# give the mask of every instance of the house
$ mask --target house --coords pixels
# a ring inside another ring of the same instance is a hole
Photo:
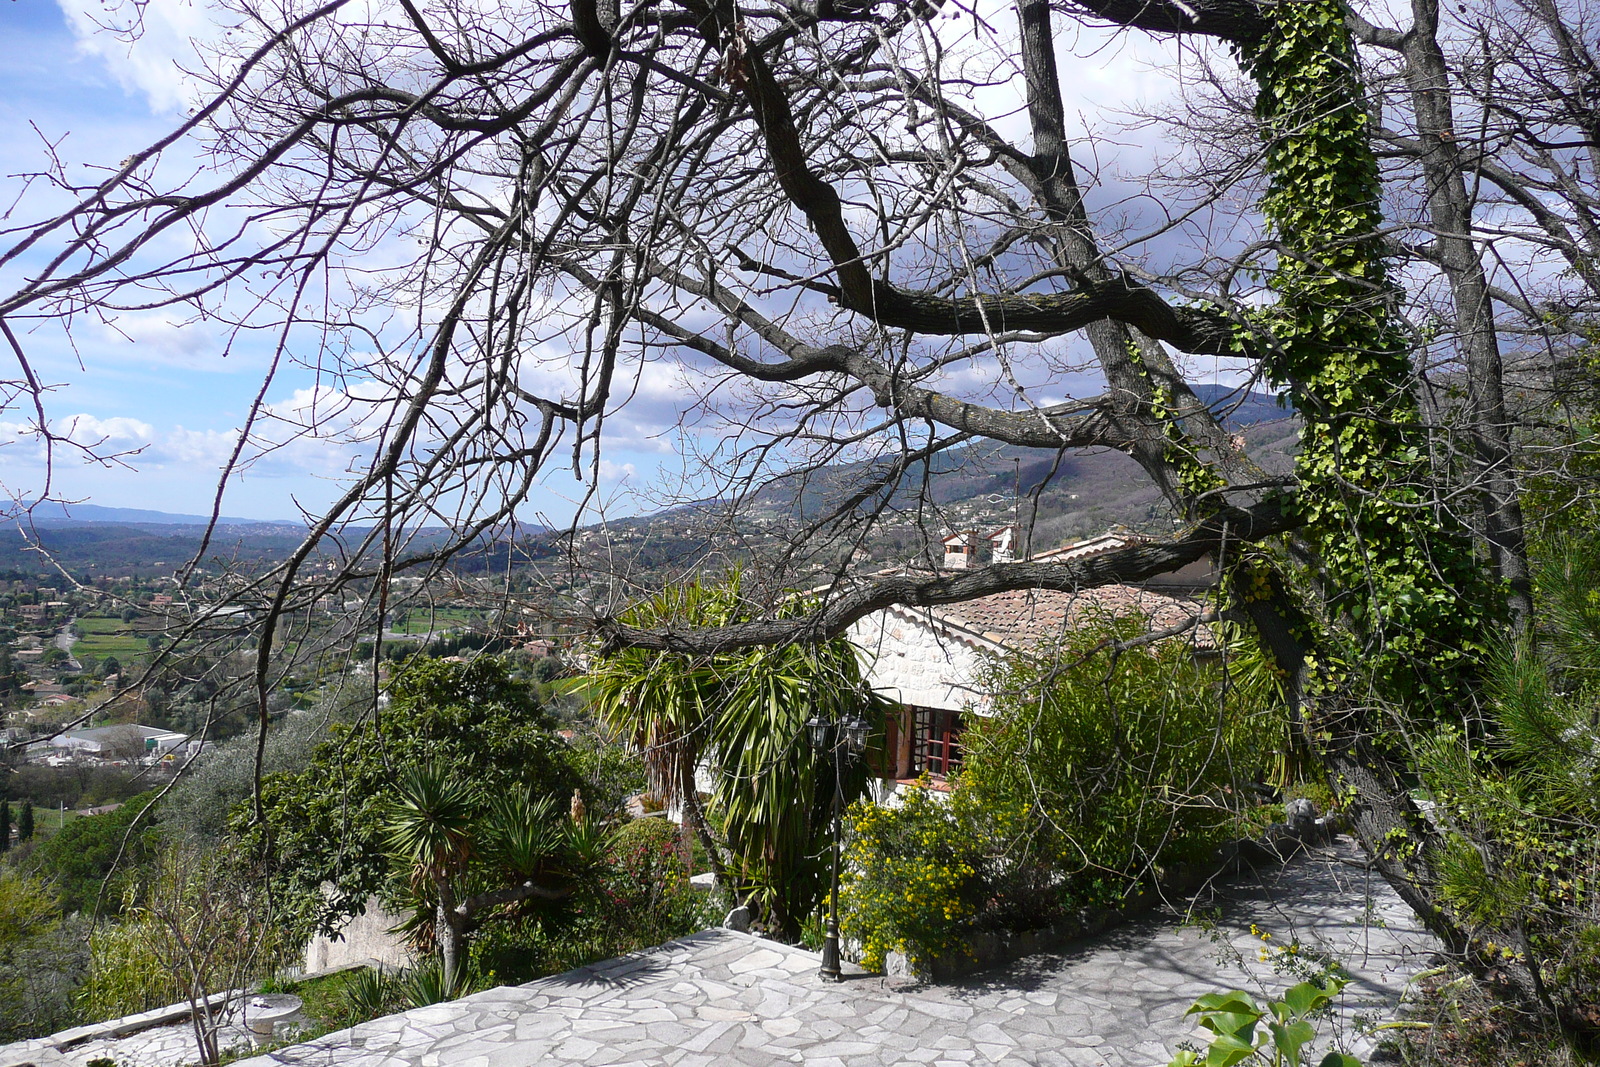
[[[1204,608],[1196,597],[1215,583],[1214,569],[1207,559],[1134,586],[1116,584],[1075,591],[1021,589],[938,607],[892,606],[862,618],[849,629],[848,637],[862,653],[868,684],[902,706],[888,725],[885,761],[878,771],[887,779],[904,783],[926,774],[938,781],[957,771],[961,758],[961,739],[967,715],[986,714],[989,702],[980,682],[986,663],[995,657],[1038,648],[1098,619],[1139,614],[1148,617],[1153,631],[1176,627],[1197,618]],[[1138,543],[1137,535],[1113,532],[1030,557],[1034,560],[1082,558]],[[963,569],[974,564],[979,538],[970,530],[945,538],[947,568]],[[1005,528],[985,538],[1002,563],[1014,548],[1016,531]],[[1207,626],[1196,626],[1184,635],[1199,651],[1213,652],[1216,641]]]
[[[944,558],[943,565],[946,570],[959,570],[971,568],[976,562],[977,543],[978,539],[976,531],[965,530],[953,533],[942,540]]]

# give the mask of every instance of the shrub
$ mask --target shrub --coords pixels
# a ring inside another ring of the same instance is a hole
[[[78,1015],[71,995],[82,979],[87,962],[84,946],[85,922],[77,917],[61,918],[55,893],[48,882],[20,870],[0,869],[0,1042],[39,1037],[72,1024]]]
[[[263,879],[230,850],[171,845],[162,853],[142,883],[128,893],[122,922],[102,924],[91,937],[91,972],[80,999],[91,1018],[115,1017],[186,1000],[195,1011],[194,1029],[202,1062],[216,1062],[218,1032],[224,1021],[224,1010],[206,1004],[208,994],[245,987],[249,982],[272,974],[297,946],[276,919]]]
[[[347,1024],[353,1025],[402,1010],[405,1002],[398,979],[379,967],[360,969],[344,986],[339,1004],[340,1013]]]
[[[144,794],[128,801],[115,811],[68,821],[60,831],[36,845],[29,862],[57,887],[62,913],[94,912],[98,905],[101,915],[116,914],[127,882],[137,877],[140,867],[157,854],[162,834],[145,813],[155,794]]]
[[[907,793],[903,804],[895,808],[861,803],[850,808],[847,829],[849,839],[841,885],[841,931],[858,944],[862,966],[881,970],[890,951],[905,953],[916,971],[923,971],[931,958],[955,949],[983,904],[985,881],[978,872],[983,856],[948,804],[931,790],[919,789]]]
[[[249,806],[235,807],[231,824],[249,851],[274,857],[274,887],[297,925],[333,930],[345,916],[360,912],[369,896],[384,890],[393,866],[386,839],[386,819],[396,780],[419,767],[445,767],[483,796],[505,796],[523,788],[564,808],[580,781],[568,762],[568,749],[524,685],[514,681],[500,662],[481,657],[468,664],[419,659],[391,681],[389,703],[358,725],[332,724],[302,771],[266,775],[261,786],[267,824],[257,823]]]
[[[165,1006],[182,1000],[184,991],[179,975],[167,967],[156,950],[150,930],[142,922],[104,922],[96,928],[90,940],[90,966],[87,980],[79,993],[79,1001],[86,1018],[93,1020],[109,1019]]]
[[[625,816],[626,798],[646,788],[646,775],[643,760],[613,738],[600,731],[590,728],[578,728],[569,742],[570,762],[579,779],[590,819],[603,822]]]
[[[1190,648],[1179,643],[1100,651],[1146,631],[1141,620],[1108,620],[1077,632],[1056,650],[994,662],[984,677],[994,714],[968,717],[963,768],[947,799],[928,790],[912,790],[898,809],[869,805],[853,807],[841,901],[844,929],[859,945],[864,966],[881,967],[888,951],[904,951],[916,968],[958,947],[972,930],[1040,928],[1079,906],[1118,904],[1163,865],[1208,853],[1234,826],[1235,757],[1251,735],[1277,737],[1281,733],[1223,680],[1219,666],[1197,662]]]
[[[995,826],[996,842],[1017,864],[1046,866],[1064,894],[1062,904],[1114,903],[1163,862],[1188,859],[1207,851],[1226,834],[1231,820],[1228,799],[1235,784],[1235,754],[1252,730],[1269,737],[1253,708],[1235,706],[1217,665],[1197,661],[1191,648],[1179,641],[1091,655],[1104,642],[1131,639],[1146,630],[1142,620],[1111,620],[1080,630],[1047,655],[997,660],[984,677],[993,697],[993,716],[973,718],[965,737],[966,755],[958,793],[972,810],[1006,813],[1008,823]]]
[[[690,885],[677,826],[662,819],[640,819],[623,824],[607,838],[603,860],[568,901],[544,908],[541,913],[482,928],[474,936],[470,958],[474,972],[501,982],[521,982],[653,946],[707,927],[721,917],[708,899]]]

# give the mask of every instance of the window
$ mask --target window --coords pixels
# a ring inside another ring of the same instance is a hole
[[[961,736],[964,729],[961,712],[952,710],[918,707],[914,709],[913,732],[914,773],[927,773],[940,777],[948,777],[959,769],[962,755]]]

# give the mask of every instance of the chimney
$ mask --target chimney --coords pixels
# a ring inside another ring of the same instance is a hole
[[[994,564],[1015,562],[1016,527],[1012,525],[1007,525],[996,530],[987,537],[991,547],[991,559]]]
[[[954,533],[944,538],[942,542],[944,549],[944,568],[948,570],[968,570],[975,562],[977,537],[975,530],[967,530]]]

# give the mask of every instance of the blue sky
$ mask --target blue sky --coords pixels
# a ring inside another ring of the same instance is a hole
[[[50,476],[51,495],[57,499],[185,513],[209,513],[221,469],[269,362],[265,341],[247,336],[231,347],[221,327],[165,311],[119,315],[114,326],[81,316],[70,336],[43,324],[22,335],[34,371],[48,384],[47,413],[53,430],[125,455],[113,463],[87,463],[70,449],[58,449]],[[214,34],[203,0],[155,0],[146,7],[144,31],[133,44],[94,31],[86,15],[115,20],[131,8],[126,0],[0,0],[0,178],[0,204],[9,205],[28,187],[6,225],[40,218],[70,202],[42,181],[25,177],[43,170],[53,150],[74,179],[87,180],[167,133],[183,116],[189,99],[177,62],[192,66],[188,37]],[[613,419],[595,503],[614,516],[651,509],[651,502],[631,497],[632,490],[664,492],[674,481],[673,422],[683,394],[665,364],[650,367],[632,406],[639,416]],[[224,515],[279,520],[319,511],[337,496],[360,451],[301,440],[253,464],[229,484],[221,506]],[[0,490],[11,500],[37,497],[46,477],[29,404],[0,410]],[[322,406],[363,390],[360,380],[333,385],[303,367],[285,365],[264,398],[276,410]],[[566,522],[583,491],[569,470],[552,471],[523,517]],[[36,255],[0,272],[0,288],[12,292],[22,274],[42,260]],[[183,164],[182,154],[172,149],[162,165]]]
[[[105,505],[200,514],[210,509],[219,469],[261,380],[267,353],[248,341],[224,357],[226,335],[210,323],[182,321],[175,312],[122,315],[113,327],[82,318],[70,339],[45,327],[23,338],[37,372],[53,386],[48,409],[55,431],[139,452],[113,464],[85,464],[68,451],[58,454],[53,495]],[[203,0],[151,0],[143,33],[133,45],[92,30],[83,10],[114,20],[132,7],[124,0],[52,0],[0,0],[0,178],[0,210],[12,204],[28,173],[44,168],[47,140],[74,177],[86,179],[160,137],[184,114],[186,89],[174,61],[189,61],[188,37],[214,34]],[[601,496],[617,515],[649,509],[650,503],[626,496],[632,489],[665,493],[684,465],[674,458],[674,420],[687,395],[668,361],[647,366],[628,414],[610,421],[618,443],[608,446]],[[253,466],[228,487],[223,514],[277,520],[320,509],[333,498],[354,452],[302,441]],[[1162,54],[1154,44],[1086,37],[1075,42],[1064,30],[1062,49],[1078,53],[1068,80],[1074,106],[1089,114],[1133,87],[1147,96],[1163,85]],[[0,489],[15,498],[35,495],[43,476],[35,444],[26,438],[31,411],[0,409]],[[269,390],[266,401],[280,408],[326,402],[332,391],[302,368],[290,368]],[[565,521],[578,488],[570,471],[555,472],[534,507],[555,521]],[[37,182],[6,224],[39,216],[66,201]],[[0,269],[0,290],[13,291],[19,272]],[[1053,383],[1056,393],[1070,386],[1093,392],[1096,383],[1086,380]]]
[[[219,342],[203,328],[175,326],[175,316],[148,316],[131,324],[131,343],[94,321],[81,321],[70,339],[49,328],[36,329],[23,338],[38,375],[53,386],[47,409],[58,431],[68,427],[82,440],[105,438],[112,446],[145,451],[110,466],[85,464],[70,452],[59,454],[53,487],[56,496],[99,504],[180,512],[208,512],[218,469],[216,453],[238,421],[258,369],[249,359],[216,359]],[[162,97],[157,79],[138,84],[131,73],[140,64],[163,63],[111,40],[87,50],[54,0],[0,0],[0,150],[6,162],[0,185],[10,206],[26,173],[44,169],[48,141],[73,175],[86,178],[163,135],[177,117],[176,99]],[[292,493],[325,498],[327,489],[314,479],[246,476],[225,498],[224,512],[251,518],[279,518],[293,516]],[[34,445],[25,440],[10,440],[0,451],[0,481],[10,495],[33,495],[43,480]],[[32,219],[65,201],[36,182],[8,221]],[[11,429],[32,420],[24,407],[0,414]],[[8,292],[18,276],[13,272],[2,275]],[[123,68],[120,78],[107,56]]]

